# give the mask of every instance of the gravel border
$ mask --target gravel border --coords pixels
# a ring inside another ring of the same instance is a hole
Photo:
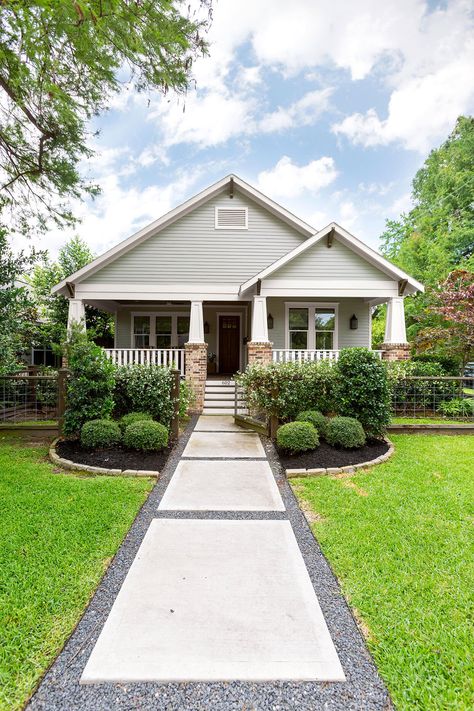
[[[393,708],[388,692],[378,673],[353,616],[342,594],[337,581],[320,549],[302,512],[281,467],[271,440],[263,439],[264,448],[286,507],[286,512],[182,512],[158,511],[157,507],[178,463],[197,420],[195,415],[168,459],[161,476],[138,515],[79,623],[27,706],[32,711],[134,711],[138,709],[151,709],[159,711],[295,711],[314,711],[319,709],[327,711],[386,711]],[[256,519],[289,519],[291,523],[326,621],[346,675],[347,682],[238,682],[143,683],[80,685],[79,680],[97,638],[152,519],[162,518]]]
[[[70,460],[65,459],[59,456],[56,451],[56,445],[60,439],[58,436],[51,444],[49,450],[49,457],[52,463],[65,469],[75,471],[83,471],[96,474],[145,477],[154,477],[158,478],[160,474],[158,470],[137,470],[127,469],[123,470],[119,469],[112,469],[76,463]]]
[[[286,469],[286,475],[288,478],[301,477],[307,477],[338,474],[345,473],[354,473],[358,470],[374,466],[383,462],[389,459],[395,451],[393,443],[386,437],[384,439],[389,446],[388,452],[372,460],[356,464],[339,467],[320,468],[310,469]]]

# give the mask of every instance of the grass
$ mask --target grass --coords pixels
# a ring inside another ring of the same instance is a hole
[[[151,480],[120,477],[88,477],[66,474],[54,468],[44,459],[47,451],[44,444],[19,442],[17,438],[1,436],[0,444],[0,609],[0,709],[10,711],[21,708],[35,687],[42,674],[58,653],[80,617],[82,612],[153,484]]]
[[[397,451],[393,458],[375,468],[351,476],[292,480],[296,495],[312,513],[312,528],[341,583],[344,593],[366,631],[368,645],[399,710],[465,710],[474,708],[474,635],[473,622],[474,600],[474,438],[467,436],[429,436],[391,435]]]
[[[423,417],[416,418],[404,417],[396,417],[391,419],[391,424],[438,424],[442,425],[451,424],[473,424],[473,421],[468,419],[437,418]]]

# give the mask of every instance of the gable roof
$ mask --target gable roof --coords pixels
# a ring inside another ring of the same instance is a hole
[[[207,188],[113,247],[84,267],[54,286],[52,290],[53,294],[62,293],[68,295],[68,285],[78,283],[143,242],[150,237],[156,234],[196,208],[205,203],[227,188],[231,189],[236,188],[242,193],[294,228],[305,237],[309,237],[314,234],[315,229],[269,198],[234,174],[230,174]]]
[[[369,262],[394,279],[401,280],[406,280],[409,293],[414,293],[418,291],[424,291],[424,286],[419,282],[397,267],[374,250],[336,223],[332,222],[325,227],[311,236],[300,245],[254,276],[241,285],[240,294],[272,274],[312,247],[335,230],[340,241]]]

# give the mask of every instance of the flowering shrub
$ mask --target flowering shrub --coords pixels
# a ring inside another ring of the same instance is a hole
[[[262,412],[268,416],[274,416],[283,421],[294,420],[302,410],[318,410],[326,413],[332,411],[334,404],[333,395],[336,373],[333,363],[329,361],[306,363],[274,363],[267,365],[256,364],[249,366],[244,373],[240,374],[237,378],[239,384],[243,389],[249,408],[254,411]]]

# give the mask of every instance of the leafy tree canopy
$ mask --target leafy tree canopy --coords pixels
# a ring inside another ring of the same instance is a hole
[[[59,345],[65,338],[68,314],[68,301],[64,296],[51,294],[52,287],[92,261],[94,256],[87,244],[77,236],[72,238],[60,249],[57,262],[52,262],[45,256],[42,263],[36,265],[30,279],[32,289],[42,322],[38,336],[41,341],[49,345]],[[91,337],[101,340],[111,334],[112,325],[112,316],[90,306],[86,306],[86,318],[87,328],[91,330]]]
[[[193,59],[208,48],[201,35],[210,17],[199,20],[185,14],[188,6],[181,0],[40,0],[32,2],[5,0],[0,3],[0,207],[4,220],[25,232],[35,223],[44,229],[50,216],[59,224],[74,221],[68,206],[68,199],[97,193],[97,188],[82,177],[78,169],[79,162],[92,154],[88,144],[88,121],[106,108],[111,96],[120,90],[122,83],[118,77],[128,73],[132,84],[137,91],[153,90],[185,92],[190,82]],[[201,0],[201,6],[210,7],[210,0]]]

